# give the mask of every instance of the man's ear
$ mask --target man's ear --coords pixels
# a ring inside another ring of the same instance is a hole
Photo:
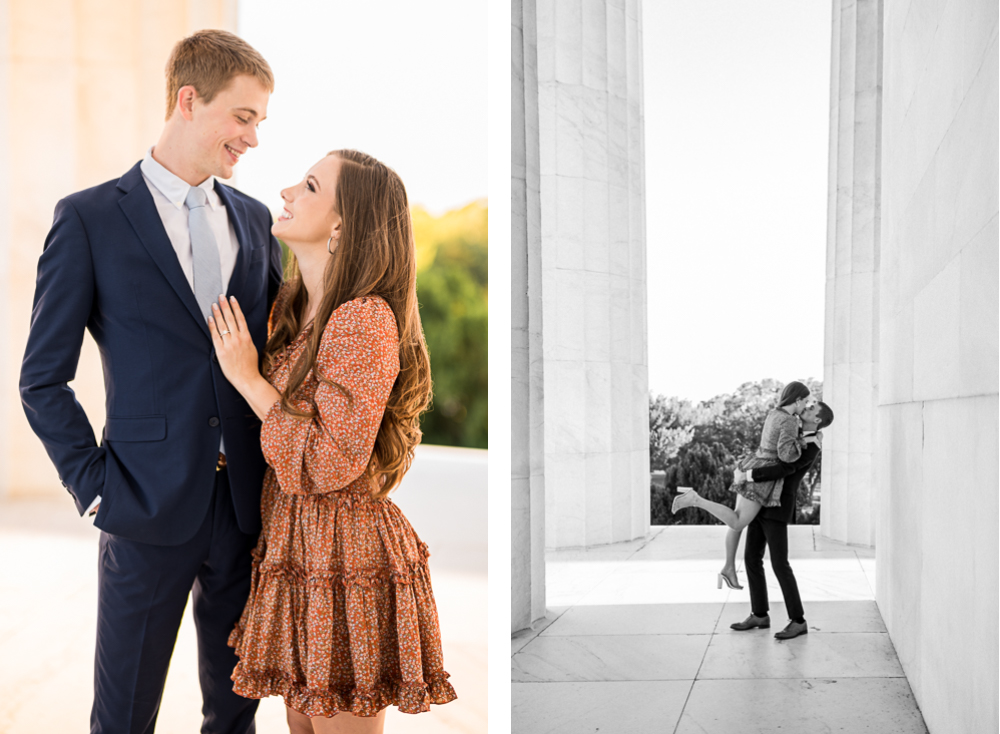
[[[193,85],[187,85],[179,88],[176,108],[184,119],[188,121],[192,121],[194,101],[198,98],[197,91]]]

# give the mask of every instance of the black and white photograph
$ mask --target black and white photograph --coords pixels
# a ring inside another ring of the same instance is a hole
[[[511,731],[520,734],[659,732],[686,734],[877,732],[901,734],[998,731],[998,6],[993,0],[918,1],[522,0],[511,3]]]

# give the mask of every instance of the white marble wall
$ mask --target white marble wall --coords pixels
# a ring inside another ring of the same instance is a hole
[[[948,3],[886,2],[884,16],[881,262],[879,269],[878,425],[875,446],[878,483],[877,602],[930,732],[990,732],[998,728],[998,398],[998,267],[998,8],[995,0],[956,0]]]
[[[641,5],[639,0],[537,0],[539,129],[540,133],[545,414],[546,542],[549,547],[585,546],[627,540],[643,535],[649,526],[648,392],[646,334],[644,161],[641,44]]]
[[[832,21],[830,133],[825,345],[824,362],[824,399],[835,412],[835,421],[825,434],[822,535],[844,542],[869,546],[875,543],[876,492],[873,456],[877,426],[879,338],[877,324],[879,301],[881,150],[881,0],[834,0]]]
[[[535,15],[535,0],[512,0],[512,82],[512,132],[511,137],[512,173],[511,210],[512,223],[511,302],[512,377],[511,420],[512,481],[512,532],[511,555],[512,589],[512,631],[524,629],[545,615],[544,515],[545,501],[544,411],[542,341],[541,221],[538,136],[538,96]]]

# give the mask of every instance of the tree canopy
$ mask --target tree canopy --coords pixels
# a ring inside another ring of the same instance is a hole
[[[488,437],[487,420],[488,390],[487,372],[488,298],[488,206],[484,199],[436,217],[417,206],[412,211],[418,263],[417,289],[422,322],[430,356],[434,393],[432,408],[422,417],[423,443],[483,448],[487,448]]]
[[[411,212],[417,256],[417,288],[422,324],[430,356],[433,387],[432,408],[422,416],[423,443],[487,449],[488,361],[487,345],[488,323],[488,207],[485,198],[435,217],[419,206],[412,207]],[[282,242],[283,262],[287,267],[289,251]]]
[[[659,395],[650,395],[650,463],[655,476],[651,490],[651,523],[656,524],[714,524],[720,522],[699,508],[674,515],[669,510],[679,486],[691,486],[707,499],[733,506],[735,495],[730,489],[734,467],[738,460],[755,450],[759,442],[760,432],[768,411],[776,405],[783,383],[770,379],[741,384],[735,391],[696,403],[687,400]],[[819,517],[818,507],[813,500],[818,489],[821,473],[821,458],[814,465],[803,480],[797,499],[797,522],[816,523]],[[812,379],[800,380],[807,385],[815,399],[822,399],[822,383]]]

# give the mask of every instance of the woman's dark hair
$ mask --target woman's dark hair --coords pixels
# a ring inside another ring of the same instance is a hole
[[[778,403],[778,407],[784,407],[794,403],[798,400],[810,396],[810,391],[808,387],[802,383],[797,381],[793,381],[785,385],[780,395]]]

